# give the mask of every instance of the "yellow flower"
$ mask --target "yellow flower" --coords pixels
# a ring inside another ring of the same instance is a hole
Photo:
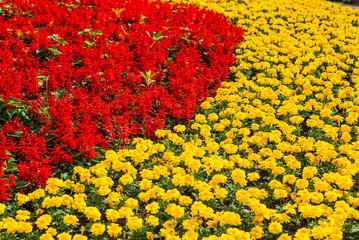
[[[89,239],[85,236],[81,234],[75,234],[73,238],[73,240],[87,240]]]
[[[111,209],[107,209],[106,212],[106,216],[107,220],[111,221],[112,222],[118,222],[116,221],[120,218],[120,214],[117,210]]]
[[[186,126],[182,125],[177,125],[174,127],[174,131],[178,133],[181,133],[185,131],[186,130]]]
[[[298,179],[295,185],[298,189],[305,189],[307,188],[309,184],[308,180],[304,179]]]
[[[5,212],[6,208],[5,204],[0,203],[0,215],[1,215]]]
[[[117,237],[121,234],[122,230],[122,227],[115,223],[113,223],[107,227],[107,231],[111,238],[112,237]]]
[[[19,221],[17,224],[16,228],[18,233],[28,233],[32,232],[33,228],[32,223],[28,222]],[[1,225],[0,228],[1,230]]]
[[[148,224],[150,226],[155,227],[159,225],[159,218],[156,217],[152,215],[149,215],[146,220],[146,224]]]
[[[120,213],[120,218],[128,218],[134,215],[133,210],[131,208],[125,207],[121,207],[118,211],[119,215]]]
[[[95,207],[86,207],[84,210],[84,214],[85,214],[88,220],[93,221],[97,221],[101,219],[101,214],[99,210]]]
[[[125,207],[128,207],[132,209],[138,209],[139,207],[138,200],[137,200],[133,198],[130,198],[126,200],[125,203]]]
[[[53,235],[51,236],[56,236],[57,232],[57,230],[55,228],[49,227],[46,232],[47,233]]]
[[[274,192],[274,197],[277,199],[286,198],[288,196],[288,192],[282,189],[275,189]]]
[[[49,224],[51,224],[52,218],[50,215],[46,214],[41,216],[40,216],[35,223],[40,230],[47,229]]]
[[[178,219],[182,218],[185,212],[183,207],[181,207],[175,204],[169,204],[165,210],[166,213],[173,217]]]
[[[154,214],[158,213],[160,208],[158,203],[157,202],[153,202],[149,204],[145,207],[146,210],[152,214]]]
[[[102,235],[105,231],[106,230],[106,226],[100,223],[94,223],[91,227],[91,232],[94,236],[98,236]]]
[[[65,232],[61,233],[57,235],[58,240],[71,240],[72,238],[72,237],[69,233]]]
[[[137,217],[129,217],[127,220],[126,226],[132,231],[132,230],[136,230],[142,227],[142,219]]]
[[[17,203],[20,205],[22,205],[30,201],[30,198],[27,196],[23,194],[19,193],[17,193],[16,196]]]
[[[39,239],[40,240],[54,240],[53,236],[51,234],[45,233],[47,234],[42,234]]]
[[[84,184],[78,183],[75,184],[73,189],[75,193],[84,193],[86,189]]]
[[[282,225],[278,222],[271,222],[268,227],[268,231],[273,234],[278,234],[282,232]]]
[[[79,220],[75,215],[71,215],[67,214],[66,216],[65,214],[63,221],[65,225],[70,226],[68,225],[73,225],[73,226],[77,224]]]
[[[19,210],[16,212],[17,214],[15,217],[16,220],[21,221],[25,221],[29,219],[30,219],[30,212],[26,210]]]
[[[234,182],[234,183],[238,183],[241,187],[243,187],[247,185],[247,180],[245,180],[246,176],[246,175],[245,171],[244,171],[240,169],[236,169],[232,171],[231,176],[231,177]]]
[[[126,175],[121,176],[119,180],[123,185],[127,185],[132,184],[134,180],[132,176],[128,174],[124,174]]]
[[[261,178],[260,177],[259,173],[255,172],[251,173],[250,173],[247,175],[247,179],[250,181],[256,181]]]

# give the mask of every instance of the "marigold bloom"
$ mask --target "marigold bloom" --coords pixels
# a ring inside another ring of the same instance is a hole
[[[268,227],[268,231],[273,234],[278,234],[282,232],[282,225],[278,222],[271,222]]]
[[[84,210],[84,214],[85,214],[88,220],[93,221],[97,221],[101,219],[101,214],[99,210],[95,207],[86,207]]]
[[[63,221],[65,225],[70,226],[68,225],[73,225],[73,226],[77,224],[79,220],[77,217],[78,216],[72,215],[67,214],[67,215],[64,216]]]
[[[100,223],[94,223],[91,227],[91,232],[94,236],[98,236],[102,235],[105,231],[106,230],[106,226]]]
[[[142,219],[137,217],[129,217],[127,220],[126,226],[131,230],[136,230],[142,227]]]
[[[117,237],[121,234],[122,230],[122,227],[115,223],[113,223],[107,227],[107,232],[110,236],[111,237]]]
[[[72,238],[73,237],[69,234],[70,233],[64,232],[61,233],[57,235],[58,240],[71,240]]]
[[[40,230],[47,229],[48,227],[48,225],[50,225],[52,220],[52,216],[51,216],[47,214],[40,216],[35,223]]]

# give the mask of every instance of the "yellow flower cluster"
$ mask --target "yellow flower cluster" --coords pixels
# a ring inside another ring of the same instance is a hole
[[[359,173],[359,54],[359,12],[322,0],[273,0],[269,1],[251,0],[234,1],[208,0],[189,0],[184,2],[193,3],[221,13],[244,28],[246,32],[245,40],[237,50],[237,65],[231,69],[235,80],[223,83],[216,96],[201,103],[201,110],[187,127],[180,125],[173,128],[176,133],[169,130],[157,130],[156,135],[161,141],[155,142],[138,138],[133,141],[133,147],[114,151],[107,151],[105,160],[89,168],[75,167],[71,180],[49,179],[45,189],[39,189],[29,194],[17,194],[15,211],[0,204],[0,237],[10,235],[25,239],[28,234],[39,233],[42,239],[87,239],[87,236],[133,239],[231,239],[274,239],[287,240],[320,239],[336,240],[348,236],[357,236],[359,213],[358,177]]]

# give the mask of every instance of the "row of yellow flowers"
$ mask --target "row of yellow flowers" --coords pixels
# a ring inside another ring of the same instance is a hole
[[[108,151],[104,161],[88,169],[76,166],[71,179],[50,179],[45,189],[39,189],[27,195],[17,194],[17,204],[0,205],[0,239],[75,239],[279,239],[283,240],[328,239],[357,239],[359,235],[359,193],[359,129],[358,125],[359,111],[359,27],[359,12],[323,0],[219,1],[192,0],[187,1],[222,13],[246,30],[245,42],[239,46],[237,66],[232,69],[235,80],[222,84],[215,98],[208,98],[201,106],[200,113],[195,116],[189,127],[180,125],[173,128],[176,133],[166,130],[160,130],[155,133],[162,141],[156,142],[143,139],[135,139],[133,147],[116,152]]]

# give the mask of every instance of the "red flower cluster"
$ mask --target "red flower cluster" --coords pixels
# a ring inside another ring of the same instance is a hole
[[[233,48],[240,42],[243,36],[243,30],[228,22],[223,16],[208,10],[202,10],[192,5],[172,4],[142,0],[63,0],[59,1],[51,0],[5,0],[0,2],[0,155],[1,166],[0,173],[11,153],[18,163],[18,180],[43,184],[51,174],[51,169],[58,164],[71,162],[79,156],[93,158],[96,154],[96,148],[115,147],[137,135],[153,136],[155,130],[180,121],[187,122],[195,111],[197,105],[219,86],[220,82],[226,80],[229,68],[235,61]],[[0,190],[9,188],[9,184],[0,179]],[[0,196],[0,201],[6,199],[6,196]]]

